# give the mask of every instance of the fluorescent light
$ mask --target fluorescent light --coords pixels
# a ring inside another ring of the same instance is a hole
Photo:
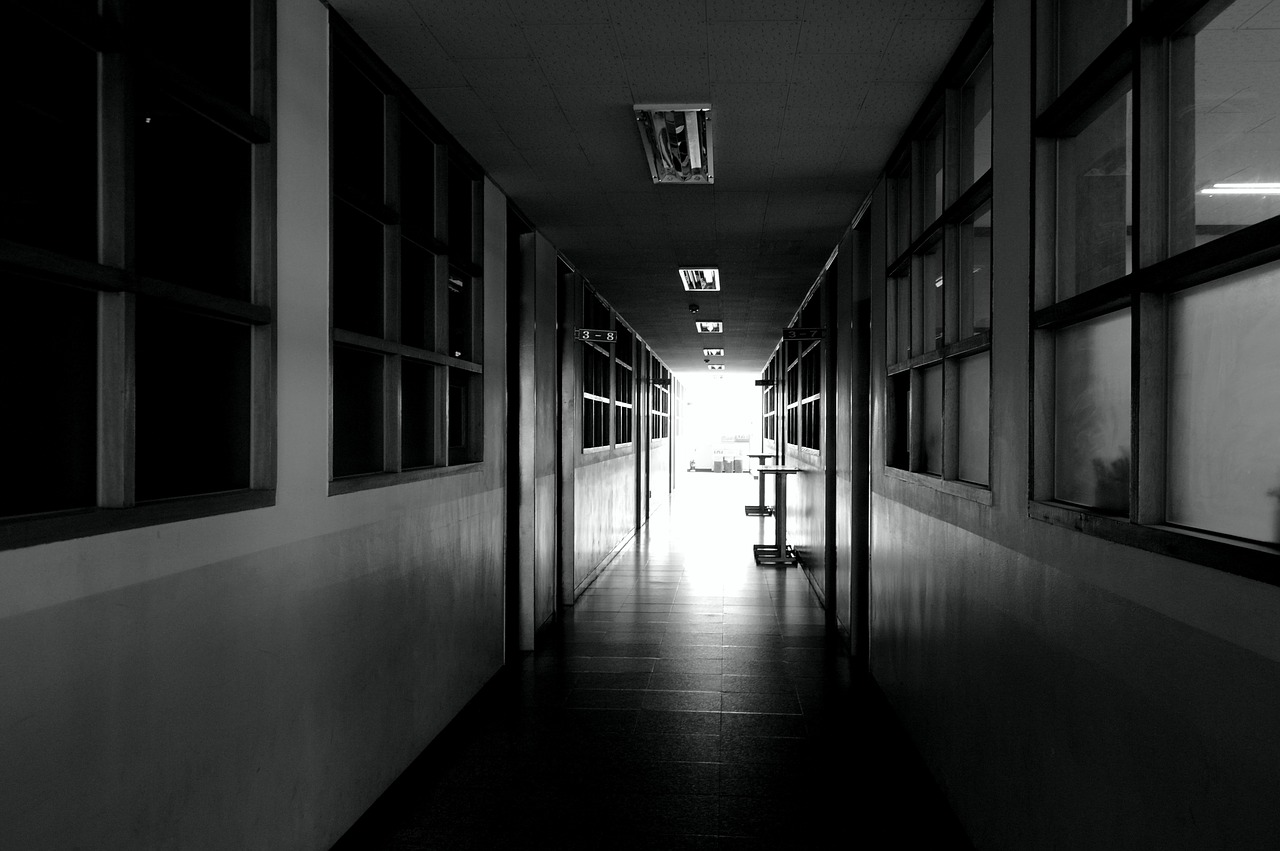
[[[724,348],[704,348],[703,351],[704,357],[724,357]]]
[[[678,271],[685,291],[720,291],[718,268],[681,268]]]
[[[722,371],[726,368],[724,364],[708,364],[708,369],[712,371]]]
[[[1263,195],[1280,194],[1280,183],[1272,182],[1255,182],[1251,183],[1215,183],[1210,187],[1201,190],[1201,194],[1211,195],[1222,194],[1257,195]]]
[[[705,104],[637,104],[633,108],[653,183],[713,184],[712,153],[712,131],[710,106]]]
[[[695,323],[698,333],[723,333],[723,323],[719,321],[695,321]]]

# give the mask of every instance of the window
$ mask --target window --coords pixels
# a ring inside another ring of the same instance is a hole
[[[273,317],[274,286],[273,5],[269,0],[242,0],[209,8],[131,0],[108,19],[94,4],[36,3],[11,9],[0,37],[8,125],[22,131],[3,134],[6,186],[0,197],[0,277],[7,299],[0,317],[0,356],[10,367],[0,378],[6,404],[24,415],[10,419],[6,484],[0,500],[0,546],[15,546],[269,504],[274,500]]]
[[[991,188],[992,78],[989,31],[975,30],[961,47],[957,78],[946,81],[948,92],[924,112],[920,130],[912,134],[888,172],[886,226],[888,257],[885,290],[886,360],[888,364],[886,465],[944,482],[961,482],[985,488],[989,484],[990,408],[991,233],[992,225]],[[960,487],[953,492],[971,496],[975,489]]]
[[[821,428],[822,340],[805,340],[790,345],[797,354],[794,364],[798,372],[798,384],[795,396],[794,436],[789,435],[788,440],[803,448],[816,451],[820,449]],[[807,301],[802,307],[798,322],[800,328],[820,328],[824,325],[821,307],[822,283],[813,288]]]
[[[649,351],[651,386],[651,409],[650,440],[666,439],[670,437],[671,401],[671,374],[662,362]]]
[[[335,44],[331,64],[332,271],[331,298],[333,399],[331,493],[410,480],[431,470],[482,461],[482,336],[478,226],[481,199],[478,172],[418,104],[335,18]]]
[[[1057,184],[1056,200],[1043,203],[1055,239],[1039,253],[1033,323],[1036,330],[1036,454],[1032,515],[1146,548],[1167,551],[1237,571],[1269,576],[1280,537],[1280,467],[1273,461],[1280,438],[1280,383],[1273,378],[1280,354],[1275,328],[1280,312],[1280,137],[1266,128],[1280,122],[1280,66],[1275,25],[1251,3],[1149,4],[1133,15],[1128,2],[1110,0],[1086,19],[1057,16],[1058,53],[1075,57],[1059,64],[1056,85],[1041,94],[1036,124],[1043,184]]]
[[[581,343],[583,394],[582,417],[582,445],[584,450],[611,446],[613,440],[611,432],[612,418],[612,344],[589,341]],[[583,312],[582,327],[597,330],[612,330],[612,313],[606,304],[590,289],[583,287]]]
[[[618,322],[616,326],[618,339],[614,347],[614,390],[615,444],[620,446],[633,442],[635,377],[633,364],[635,355],[635,338],[630,329]]]
[[[779,395],[777,383],[779,352],[775,352],[770,358],[762,375],[762,411],[763,421],[762,426],[764,440],[775,442],[779,439],[778,430],[778,417],[777,402]]]

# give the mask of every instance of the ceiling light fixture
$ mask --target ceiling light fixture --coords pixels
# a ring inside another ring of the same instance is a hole
[[[685,291],[720,291],[718,268],[680,268],[678,271]]]
[[[704,348],[703,351],[704,357],[724,357],[724,348]]]
[[[1201,190],[1201,194],[1211,195],[1224,194],[1255,195],[1265,195],[1280,194],[1280,183],[1272,182],[1255,182],[1253,183],[1217,183]]]
[[[723,333],[723,323],[719,321],[695,321],[698,333]]]
[[[713,183],[712,157],[712,125],[709,105],[636,104],[633,109],[652,177],[653,183],[704,184]]]
[[[708,369],[712,371],[722,371],[726,368],[724,364],[709,364]]]

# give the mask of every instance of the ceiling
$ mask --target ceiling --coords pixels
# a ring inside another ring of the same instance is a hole
[[[330,4],[385,61],[538,228],[678,375],[706,375],[702,348],[724,347],[726,374],[758,374],[909,123],[981,6],[981,0],[329,0]],[[714,124],[714,185],[653,185],[631,108],[639,103],[709,103]],[[723,280],[721,293],[685,293],[676,272],[680,266],[718,266]],[[723,320],[723,335],[699,335],[689,304],[699,305],[698,320]]]

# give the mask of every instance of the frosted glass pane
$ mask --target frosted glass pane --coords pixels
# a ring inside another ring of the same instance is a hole
[[[897,306],[897,361],[906,361],[911,355],[911,283],[909,278],[905,277],[897,280],[898,301]]]
[[[943,344],[944,322],[943,300],[944,290],[944,277],[942,245],[939,241],[923,258],[923,268],[921,286],[921,332],[923,336],[921,354],[933,351]]]
[[[990,352],[985,352],[959,360],[957,368],[959,417],[958,478],[980,484],[989,484],[990,410]]]
[[[1057,3],[1059,92],[1065,89],[1088,65],[1124,28],[1132,20],[1130,0],[1070,0]]]
[[[1280,541],[1280,263],[1273,264],[1170,296],[1169,306],[1169,372],[1167,518],[1170,522],[1261,541]]]
[[[1119,514],[1127,513],[1130,463],[1131,334],[1130,311],[1124,310],[1062,329],[1055,338],[1055,498]]]
[[[942,466],[943,367],[938,365],[921,370],[923,385],[921,412],[921,469],[925,472],[941,476]]]
[[[970,131],[965,141],[969,147],[968,156],[964,158],[964,164],[968,166],[967,173],[962,175],[962,187],[966,188],[990,169],[992,136],[992,103],[991,90],[992,76],[991,55],[989,52],[964,86],[963,95],[964,124]]]
[[[970,221],[964,223],[961,228],[960,251],[960,277],[959,338],[963,339],[990,328],[991,245],[992,233],[990,204],[988,201]]]
[[[1076,136],[1059,141],[1057,209],[1058,246],[1057,295],[1059,300],[1122,277],[1130,272],[1132,261],[1129,229],[1131,224],[1132,96],[1127,90]]]

